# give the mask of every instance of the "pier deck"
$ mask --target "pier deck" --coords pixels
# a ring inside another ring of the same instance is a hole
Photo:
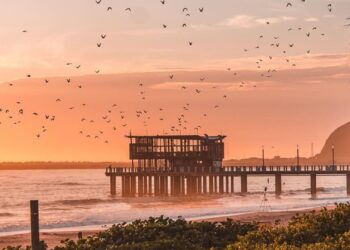
[[[108,167],[105,175],[110,177],[111,191],[112,196],[116,194],[116,178],[121,177],[121,184],[122,196],[167,195],[192,195],[222,193],[234,193],[234,177],[240,177],[241,183],[241,193],[248,193],[248,176],[275,176],[275,194],[279,196],[282,192],[282,176],[291,176],[310,175],[310,190],[312,196],[316,195],[317,186],[316,181],[317,175],[346,175],[346,184],[347,194],[350,195],[350,165],[306,165],[302,166],[233,166],[200,168],[192,167],[158,168],[143,168],[139,167],[123,168],[116,168]]]

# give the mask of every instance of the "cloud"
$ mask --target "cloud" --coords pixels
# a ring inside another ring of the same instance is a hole
[[[268,22],[271,24],[274,24],[283,22],[292,21],[296,20],[296,17],[290,16],[285,16],[271,17],[263,18],[254,16],[246,15],[238,15],[227,19],[220,23],[220,25],[239,28],[250,28],[265,24]]]
[[[210,87],[214,85],[212,84],[219,85],[222,87],[229,86],[232,84],[228,82],[212,81],[214,82],[202,82],[198,80],[197,82],[193,81],[186,81],[168,82],[164,82],[156,84],[151,85],[150,88],[153,89],[181,89],[184,85],[186,88],[191,87]]]
[[[226,26],[242,28],[249,28],[253,27],[257,25],[256,18],[257,17],[245,15],[239,15],[234,17],[226,19],[223,23],[222,21],[222,25]]]
[[[319,18],[315,17],[308,17],[310,18],[305,18],[305,21],[308,22],[318,22],[319,20]]]

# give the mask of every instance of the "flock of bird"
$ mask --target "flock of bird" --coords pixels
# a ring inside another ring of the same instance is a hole
[[[166,120],[165,115],[166,111],[164,107],[159,107],[155,117],[145,105],[143,109],[137,109],[134,114],[126,113],[126,111],[118,110],[118,104],[112,103],[100,116],[99,120],[94,119],[84,116],[78,118],[82,129],[76,132],[81,136],[90,139],[102,140],[106,145],[111,141],[105,130],[97,129],[93,131],[87,131],[83,124],[97,124],[101,122],[108,125],[111,131],[118,131],[123,128],[130,130],[134,127],[126,121],[128,117],[132,115],[141,120],[144,127],[149,127],[149,120],[156,119],[162,123]],[[271,37],[261,34],[257,34],[257,43],[250,47],[243,48],[242,52],[248,54],[252,51],[260,50],[264,45],[260,41],[267,42],[272,49],[284,59],[286,64],[293,68],[298,66],[288,55],[299,44],[293,43],[283,43],[278,35]],[[169,124],[168,129],[163,133],[190,133],[193,131],[199,132],[203,128],[203,124],[190,124],[188,117],[191,117],[190,111],[192,106],[189,101],[180,105],[180,112],[176,115],[176,122]],[[14,125],[18,125],[22,122],[21,117],[27,112],[21,101],[17,101],[15,107],[9,108],[0,106],[0,125],[7,121]],[[278,71],[278,69],[270,66],[274,58],[272,54],[258,59],[254,63],[259,76],[264,79],[273,77]],[[49,123],[54,123],[57,119],[55,114],[48,114],[37,111],[27,111],[33,117],[39,117],[43,120],[42,124],[34,134],[39,140],[49,129]],[[310,29],[299,27],[291,27],[287,28],[286,32],[300,32],[305,34],[305,40],[313,36],[325,37],[327,35],[322,32],[320,27],[315,26]],[[193,95],[201,95],[204,90],[209,91],[208,88],[201,87],[200,83],[210,84],[210,80],[205,76],[201,76],[193,89],[185,84],[179,87],[181,91],[193,91]],[[236,80],[240,72],[234,70],[229,67],[222,70],[232,75],[232,79],[239,82],[237,88],[257,88],[259,84]],[[191,27],[190,18],[192,13],[189,8],[183,7],[180,11],[189,21],[178,24],[180,28],[186,29]],[[141,80],[136,87],[139,89],[138,96],[142,102],[147,99],[147,92],[150,91]],[[99,39],[96,43],[97,48],[103,48],[103,42],[109,37],[105,32],[98,35]],[[72,77],[65,77],[65,83],[80,89],[84,88],[84,84],[75,84]],[[66,62],[66,67],[72,67],[78,70],[83,65],[70,62]],[[164,79],[164,82],[171,81],[176,82],[176,73],[170,73],[168,79]],[[195,11],[204,16],[207,10],[199,5]],[[126,7],[124,11],[130,14],[137,15],[131,7]],[[201,46],[189,39],[185,42],[190,46]],[[330,2],[326,7],[328,12],[333,12],[333,6]],[[212,105],[213,110],[220,109],[219,101]],[[230,97],[228,94],[222,94],[218,98],[225,100]],[[103,0],[94,0],[98,6],[104,5]],[[286,8],[293,8],[294,2],[287,2]],[[113,6],[106,6],[106,12],[113,12]],[[170,26],[163,22],[159,28],[166,29]],[[50,78],[43,79],[43,84],[50,84]],[[267,18],[265,25],[272,26],[272,23]],[[62,98],[56,98],[55,103],[62,103]],[[305,50],[306,55],[312,53],[311,48]],[[116,125],[115,116],[117,112],[119,126]],[[208,118],[208,112],[203,112],[202,117]],[[167,4],[166,0],[161,0],[159,4],[163,5]],[[93,74],[100,74],[101,70],[97,68]],[[76,106],[65,107],[65,109],[74,110]],[[211,84],[209,88],[216,89],[217,85]],[[15,83],[9,83],[8,87],[15,87]],[[25,78],[32,78],[32,74],[27,74]],[[22,33],[28,33],[29,31],[25,29]],[[344,25],[350,28],[350,23]],[[87,106],[86,102],[80,105]],[[301,2],[306,2],[306,0],[301,0]],[[345,19],[350,22],[350,18]]]

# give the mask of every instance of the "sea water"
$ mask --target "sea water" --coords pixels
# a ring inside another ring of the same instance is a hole
[[[43,231],[58,230],[97,229],[115,223],[163,215],[175,218],[179,216],[192,219],[257,212],[267,208],[271,211],[294,210],[330,205],[336,202],[345,202],[350,201],[346,194],[346,181],[345,176],[317,176],[318,193],[316,198],[311,198],[310,191],[310,176],[282,176],[282,185],[283,194],[277,199],[274,194],[274,176],[248,176],[248,195],[240,195],[240,178],[235,176],[235,194],[198,196],[199,197],[158,197],[124,198],[120,197],[120,181],[117,177],[117,195],[114,197],[110,195],[109,178],[106,177],[103,169],[92,169],[80,170],[6,170],[0,171],[0,235],[6,235],[29,231],[30,224],[29,201],[35,199],[39,200],[40,208],[40,226]],[[267,200],[262,208],[263,192],[265,185],[268,189]]]

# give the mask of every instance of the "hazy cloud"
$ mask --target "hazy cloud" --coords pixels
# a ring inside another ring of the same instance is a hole
[[[310,18],[305,18],[305,21],[308,22],[318,22],[319,20],[319,18],[315,17],[308,17]]]
[[[266,24],[266,22],[270,22],[268,23],[273,24],[289,21],[293,21],[297,19],[296,18],[292,16],[284,16],[272,17],[262,18],[254,16],[248,15],[238,15],[227,19],[220,23],[222,25],[231,27],[242,28],[248,28],[257,27],[255,26]]]

